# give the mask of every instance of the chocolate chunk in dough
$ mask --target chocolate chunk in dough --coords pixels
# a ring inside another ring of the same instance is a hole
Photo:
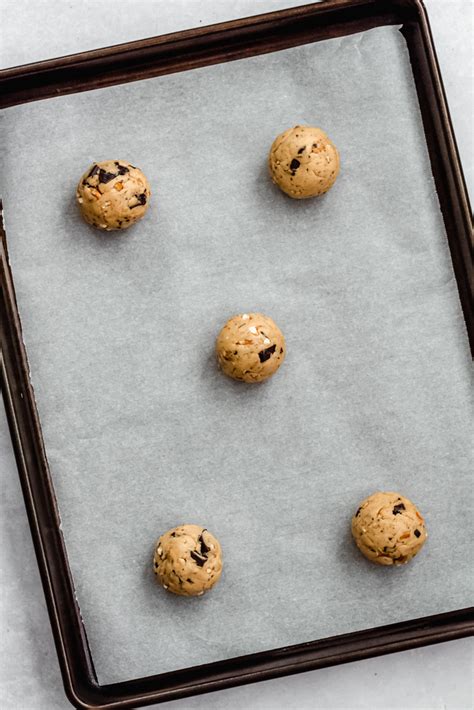
[[[279,368],[285,358],[286,350],[284,336],[273,320],[269,317],[259,313],[245,313],[230,318],[222,328],[217,338],[216,345],[216,352],[219,365],[223,372],[231,378],[250,383],[262,382],[272,376]]]
[[[140,220],[145,214],[148,208],[151,193],[149,184],[145,176],[141,171],[125,161],[111,160],[93,164],[80,180],[76,192],[78,206],[85,221],[93,226],[106,231],[125,229]]]
[[[419,552],[427,539],[427,535],[423,518],[413,503],[397,493],[389,492],[377,492],[363,500],[352,519],[352,534],[359,549],[368,559],[382,565],[398,565],[407,563]]]
[[[322,195],[332,187],[338,175],[340,165],[339,154],[335,146],[325,133],[319,128],[311,126],[296,126],[287,130],[276,138],[271,147],[268,160],[270,175],[274,183],[278,185],[283,192],[295,199],[302,199]]]
[[[206,529],[200,526],[188,524],[179,526],[168,531],[161,536],[156,545],[154,555],[154,571],[161,585],[169,591],[182,596],[200,596],[213,587],[220,578],[222,569],[222,551],[218,540]]]

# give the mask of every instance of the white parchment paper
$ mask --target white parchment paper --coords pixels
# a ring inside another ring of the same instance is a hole
[[[469,434],[469,355],[465,329],[426,147],[405,42],[396,28],[384,29],[185,73],[15,107],[3,112],[4,158],[1,176],[9,249],[40,416],[76,590],[100,683],[119,681],[459,608],[471,604],[472,463]],[[360,499],[378,489],[401,491],[425,513],[430,537],[422,554],[407,567],[386,570],[367,563],[351,542],[348,522]],[[103,236],[80,221],[74,202],[75,184],[91,160],[123,158],[142,168],[152,184],[153,202],[146,219],[127,232]],[[266,156],[274,136],[297,122],[324,127],[340,150],[343,170],[334,188],[322,199],[300,202],[285,197],[267,179]],[[174,598],[155,585],[151,564],[153,544],[159,533],[181,522],[200,522],[222,540],[226,570],[216,590],[201,599]],[[213,345],[220,326],[233,313],[253,310],[271,314],[286,335],[289,356],[277,376],[262,386],[247,386],[227,380],[214,368]]]

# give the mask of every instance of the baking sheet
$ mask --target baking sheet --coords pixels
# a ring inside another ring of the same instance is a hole
[[[469,348],[431,172],[405,43],[397,28],[389,27],[245,60],[8,109],[3,113],[4,158],[1,176],[9,249],[32,376],[71,567],[99,682],[110,683],[465,607],[471,603],[472,461],[470,454]],[[427,518],[429,539],[423,553],[407,568],[379,569],[364,560],[350,541],[349,520],[359,500],[377,489],[398,490],[416,502]],[[153,187],[153,203],[145,220],[127,232],[103,236],[80,221],[74,202],[75,183],[90,161],[121,157],[143,168]],[[266,177],[266,154],[275,135],[296,122],[323,126],[341,151],[342,171],[334,189],[321,199],[301,202],[288,199]],[[156,586],[150,565],[154,541],[161,532],[181,522],[200,522],[221,539],[225,556],[224,577],[211,594],[199,599],[174,598]],[[214,336],[230,314],[253,310],[267,312],[280,325],[287,339],[288,357],[278,374],[266,384],[250,387],[226,379],[214,367]]]

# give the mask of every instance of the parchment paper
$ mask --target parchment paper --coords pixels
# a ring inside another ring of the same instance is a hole
[[[472,600],[469,357],[466,334],[426,148],[405,42],[396,28],[382,28],[358,35],[171,76],[21,106],[4,112],[3,192],[9,248],[33,380],[70,563],[99,681],[105,684],[464,607]],[[400,491],[414,501],[425,515],[430,537],[421,555],[407,567],[386,570],[367,563],[350,541],[349,520],[359,500],[377,489]],[[144,221],[124,234],[101,235],[80,221],[74,202],[75,183],[92,159],[124,158],[143,168],[153,188],[153,205]],[[325,127],[341,152],[342,173],[333,190],[318,200],[294,202],[275,189],[266,175],[266,155],[274,136],[297,122]],[[152,548],[158,534],[181,522],[199,522],[221,538],[226,570],[218,587],[202,599],[174,598],[155,585],[151,565]],[[265,385],[247,386],[227,380],[215,368],[213,350],[216,333],[229,315],[251,309],[272,315],[287,337],[288,357],[280,372]]]

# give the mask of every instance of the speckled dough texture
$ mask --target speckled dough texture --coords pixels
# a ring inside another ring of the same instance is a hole
[[[317,127],[297,125],[280,134],[274,141],[271,147],[269,155],[269,169],[273,182],[292,198],[301,199],[322,195],[332,187],[339,172],[340,162],[338,150],[323,130]]]
[[[223,327],[218,336],[216,343],[216,352],[219,365],[225,374],[234,379],[249,383],[256,383],[264,381],[273,375],[278,370],[286,355],[286,348],[284,336],[273,320],[268,316],[258,313],[244,313],[230,318]]]
[[[151,192],[148,180],[140,169],[123,160],[108,160],[103,162],[93,163],[80,179],[76,192],[76,199],[83,218],[89,224],[100,229],[108,231],[126,229],[141,219],[148,209]]]
[[[206,529],[200,526],[192,524],[186,524],[174,528],[168,531],[160,537],[156,545],[154,556],[154,571],[163,588],[180,596],[201,596],[215,585],[221,576],[222,568],[222,551],[218,540]]]
[[[418,553],[425,543],[427,536],[424,519],[413,503],[403,496],[394,492],[376,492],[361,502],[352,520],[352,535],[360,551],[370,560],[381,565],[399,565],[407,563]]]

